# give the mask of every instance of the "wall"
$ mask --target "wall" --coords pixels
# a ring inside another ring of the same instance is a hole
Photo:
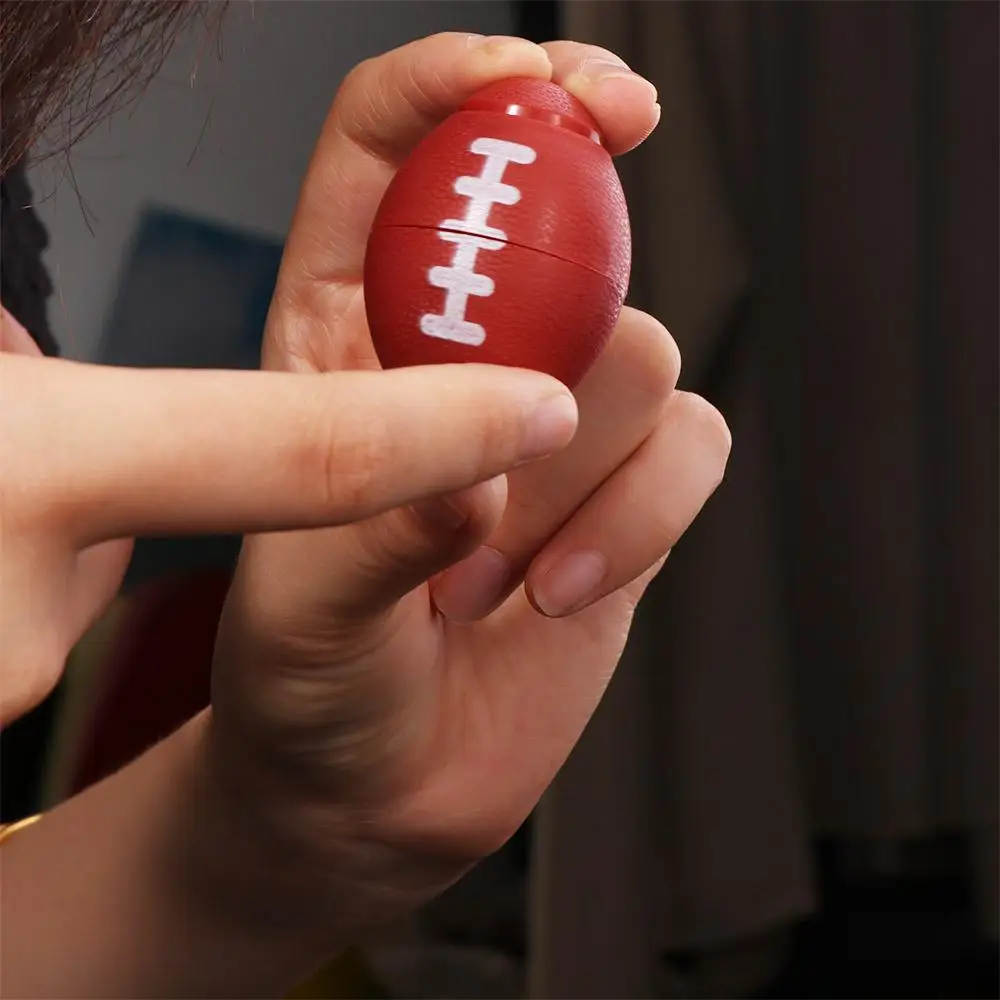
[[[38,164],[31,172],[35,198],[53,241],[46,260],[58,291],[50,307],[53,329],[68,356],[85,359],[94,356],[114,293],[122,256],[143,205],[153,201],[282,238],[287,230],[302,176],[325,113],[341,79],[358,61],[418,37],[443,30],[468,30],[491,34],[512,32],[512,4],[498,0],[328,0],[324,2],[305,0],[236,0],[228,14],[221,38],[221,56],[197,28],[181,39],[139,103],[110,119],[76,147],[70,161],[59,157]]]

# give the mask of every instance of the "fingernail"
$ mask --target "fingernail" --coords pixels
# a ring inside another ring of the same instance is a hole
[[[457,624],[465,624],[478,620],[490,612],[497,603],[505,590],[511,571],[510,563],[502,553],[490,546],[483,546],[467,559],[448,570],[435,585],[433,593],[434,602],[441,614]]]
[[[628,80],[644,87],[651,95],[654,102],[658,99],[657,89],[653,83],[630,69],[622,63],[595,60],[584,64],[578,72],[572,75],[582,77],[588,84],[597,84],[613,79]]]
[[[537,404],[525,420],[521,449],[521,453],[524,461],[543,457],[551,454],[566,446],[572,439],[575,433],[578,421],[578,411],[576,401],[572,395],[565,391],[546,398]]]
[[[505,58],[512,54],[529,55],[548,61],[548,55],[541,46],[524,38],[513,36],[496,35],[483,37],[474,40],[473,47],[492,57]]]
[[[583,62],[578,71],[594,80],[617,76],[624,77],[630,77],[636,75],[632,69],[623,61],[611,59],[594,59]]]
[[[597,596],[608,572],[608,560],[598,551],[581,551],[564,557],[545,573],[534,587],[532,593],[534,604],[544,614],[550,617],[562,617],[582,608]]]

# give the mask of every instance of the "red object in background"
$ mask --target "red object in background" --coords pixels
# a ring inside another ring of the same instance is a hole
[[[513,79],[485,87],[425,138],[397,172],[378,210],[366,252],[364,278],[367,319],[378,356],[385,368],[437,363],[476,362],[519,366],[546,372],[573,387],[602,352],[618,318],[627,288],[631,261],[631,240],[626,204],[617,172],[586,108],[560,87],[541,80]]]
[[[171,578],[146,585],[135,597],[127,617],[112,644],[98,680],[102,694],[76,745],[67,792],[73,795],[124,766],[209,704],[211,668],[216,630],[232,575],[226,569]]]

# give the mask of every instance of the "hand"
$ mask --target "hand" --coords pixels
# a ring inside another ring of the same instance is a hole
[[[354,912],[378,921],[442,889],[470,863],[501,845],[529,813],[586,726],[622,653],[636,603],[668,552],[721,479],[731,443],[725,423],[709,403],[674,388],[679,369],[678,349],[660,323],[627,308],[604,356],[577,390],[580,430],[561,453],[459,492],[330,530],[248,537],[218,633],[211,734],[216,763],[236,807],[252,827],[265,831],[286,865],[294,858],[317,903],[350,900]],[[638,144],[656,125],[655,91],[608,52],[583,45],[443,35],[417,42],[361,65],[346,80],[327,119],[302,191],[266,330],[265,366],[304,373],[378,368],[366,326],[360,280],[367,231],[390,176],[420,137],[482,85],[515,74],[555,79],[587,104],[616,154]],[[405,455],[380,434],[386,466]],[[453,409],[460,429],[474,419],[474,410]]]
[[[135,534],[257,531],[351,522],[433,493],[465,486],[562,447],[573,434],[576,416],[572,396],[553,379],[533,373],[474,366],[386,373],[348,372],[303,377],[285,373],[134,371],[43,358],[25,331],[4,312],[0,340],[0,725],[11,721],[42,699],[59,679],[68,652],[118,590]]]

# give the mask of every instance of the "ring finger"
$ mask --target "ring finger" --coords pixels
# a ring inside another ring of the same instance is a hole
[[[577,612],[632,582],[647,570],[675,544],[721,480],[730,449],[730,433],[718,411],[699,396],[677,391],[670,399],[660,423],[635,454],[593,496],[532,563],[526,581],[526,592],[536,610],[549,617],[563,617]]]

